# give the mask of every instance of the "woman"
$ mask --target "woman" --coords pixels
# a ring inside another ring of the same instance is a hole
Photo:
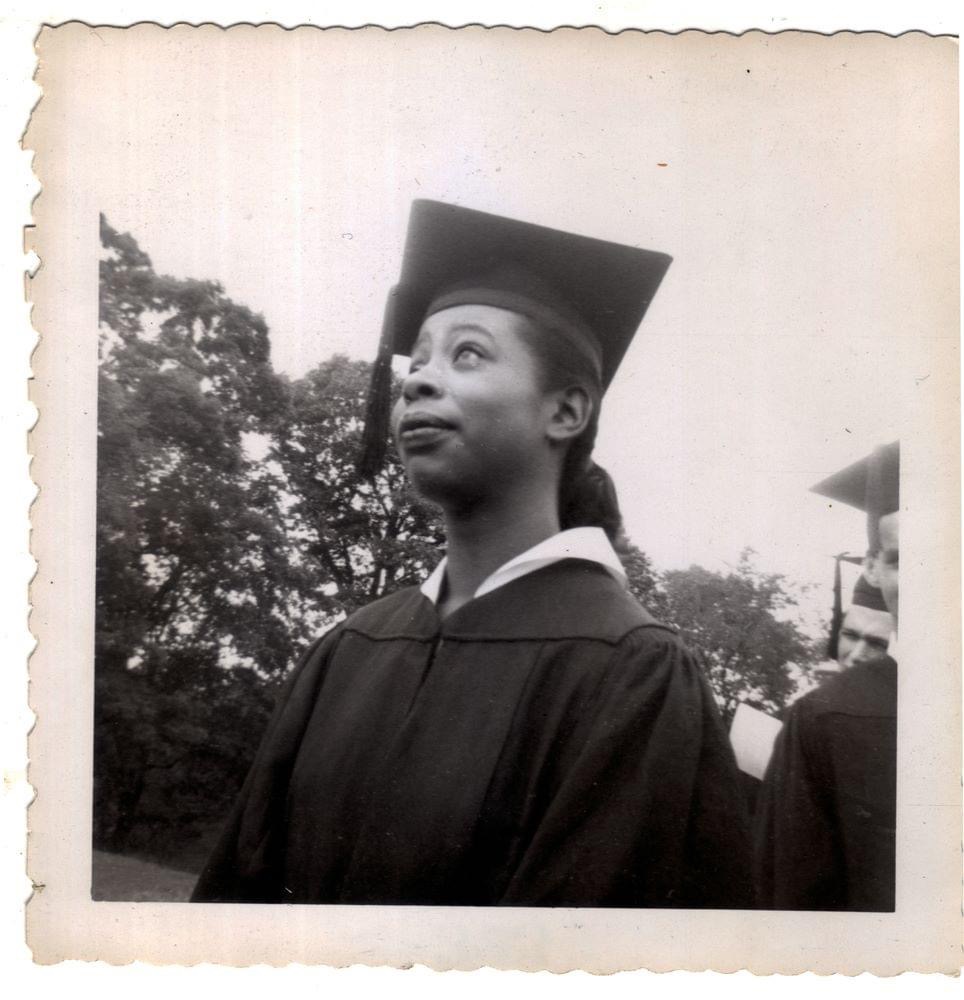
[[[671,630],[655,621],[628,593],[612,544],[622,524],[610,481],[590,460],[602,395],[668,265],[666,257],[434,202],[414,203],[401,280],[390,300],[369,411],[366,474],[378,468],[383,440],[379,411],[392,352],[411,354],[411,366],[391,420],[399,452],[415,489],[442,507],[447,533],[447,557],[422,587],[403,590],[360,610],[319,640],[303,659],[281,700],[230,823],[195,891],[195,900],[217,901],[628,906],[741,906],[750,903],[750,849],[733,758],[702,673]]]

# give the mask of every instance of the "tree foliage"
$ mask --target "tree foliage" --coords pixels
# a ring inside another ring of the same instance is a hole
[[[727,573],[712,572],[698,566],[664,573],[663,585],[668,619],[678,626],[685,643],[698,652],[726,723],[730,722],[739,702],[744,702],[774,715],[783,709],[796,692],[801,681],[809,676],[820,653],[811,639],[802,631],[793,611],[798,601],[784,575],[763,573],[755,566],[753,549],[744,550],[735,569]]]
[[[147,258],[129,236],[120,236],[102,219],[101,304],[101,356],[98,409],[98,663],[122,668],[136,655],[141,673],[157,679],[177,668],[178,651],[190,650],[192,664],[215,666],[230,655],[257,662],[270,674],[284,666],[277,650],[289,626],[278,586],[284,575],[283,542],[270,500],[251,477],[243,445],[245,433],[265,433],[282,400],[283,386],[271,370],[267,328],[262,318],[230,301],[215,282],[180,281],[155,275]],[[251,621],[250,609],[258,608],[258,622]]]
[[[351,474],[368,367],[336,357],[293,383],[274,373],[264,319],[227,297],[219,283],[161,277],[130,235],[119,233],[101,218],[97,537],[94,836],[98,847],[137,850],[190,864],[191,841],[205,838],[222,818],[245,773],[282,677],[308,640],[359,605],[416,579],[434,558],[440,537],[434,512],[408,497],[397,460],[390,460],[375,489]]]
[[[668,622],[670,618],[670,610],[668,605],[662,577],[655,569],[650,558],[635,545],[628,543],[624,546],[620,546],[620,559],[627,576],[628,589],[644,608],[659,621]]]

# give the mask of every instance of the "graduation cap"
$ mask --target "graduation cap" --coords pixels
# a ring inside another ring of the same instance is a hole
[[[436,201],[416,200],[412,204],[400,278],[389,294],[378,351],[368,395],[364,436],[357,470],[362,477],[372,478],[384,462],[391,402],[391,356],[410,353],[425,317],[455,305],[478,304],[508,309],[548,325],[560,337],[560,350],[578,350],[590,357],[597,368],[603,390],[608,387],[672,259],[667,254],[609,242]]]
[[[842,562],[860,566],[865,562],[862,557],[841,553],[834,557],[835,561],[833,594],[834,599],[827,654],[830,659],[836,660],[839,646],[839,635],[843,620],[841,566]],[[851,604],[881,611],[887,611],[882,592],[868,581],[865,575],[861,572],[853,591]]]
[[[868,547],[872,553],[879,549],[879,519],[885,515],[899,510],[899,467],[900,453],[899,440],[877,448],[867,456],[811,487],[811,491],[867,512]]]
[[[865,575],[861,574],[855,586],[852,597],[851,605],[889,613],[881,590],[869,582]]]

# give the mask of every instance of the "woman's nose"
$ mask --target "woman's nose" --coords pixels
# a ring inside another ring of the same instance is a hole
[[[405,400],[410,403],[421,397],[431,397],[438,396],[441,392],[441,383],[438,372],[434,365],[427,363],[409,373],[403,380],[402,393]]]

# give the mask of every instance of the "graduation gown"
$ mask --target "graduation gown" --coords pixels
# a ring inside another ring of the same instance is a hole
[[[672,630],[656,622],[602,567],[572,558],[534,571],[466,604],[443,620],[418,587],[400,591],[355,613],[311,648],[286,688],[228,825],[195,889],[194,900],[311,903],[733,907],[752,905],[751,844],[733,756],[702,671]]]
[[[897,663],[889,657],[880,662],[852,667],[793,704],[775,747],[761,791],[755,830],[759,905],[767,908],[893,912],[895,887]]]

